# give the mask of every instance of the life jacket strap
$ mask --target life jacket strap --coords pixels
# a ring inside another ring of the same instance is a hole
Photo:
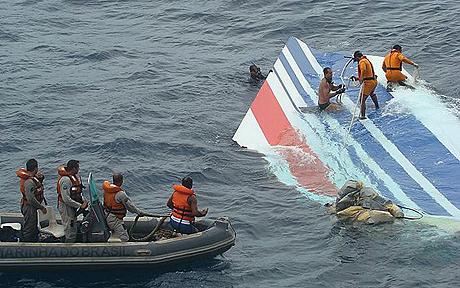
[[[370,80],[376,80],[376,77],[367,77],[363,78],[363,81]]]

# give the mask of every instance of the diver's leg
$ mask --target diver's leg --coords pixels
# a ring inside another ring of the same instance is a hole
[[[126,242],[129,241],[129,236],[123,221],[115,216],[114,214],[110,213],[109,213],[107,217],[107,223],[111,231],[112,231],[117,234],[122,242]]]
[[[393,82],[389,82],[388,80],[386,88],[387,92],[392,92],[394,91]]]
[[[21,242],[38,242],[38,235],[39,233],[37,225],[37,210],[30,205],[25,205],[21,207],[21,211],[24,216],[24,224],[22,229],[22,233]]]
[[[359,119],[364,120],[362,119],[366,119],[366,115],[365,117],[366,111],[366,103],[365,103],[368,96],[369,95],[362,95],[361,97],[360,110],[360,114]]]
[[[77,227],[76,218],[76,209],[72,207],[68,206],[61,202],[60,204],[59,202],[59,208],[61,215],[62,223],[64,226],[65,238],[65,242],[68,243],[75,243],[76,241]]]
[[[370,96],[375,106],[375,109],[379,109],[379,106],[377,97],[375,93],[372,93]]]
[[[406,87],[412,90],[415,90],[415,87],[412,86],[406,83],[408,82],[405,81],[400,81],[397,83],[401,86]]]
[[[323,110],[326,111],[331,112],[335,111],[339,111],[340,110],[340,106],[339,104],[331,103]]]

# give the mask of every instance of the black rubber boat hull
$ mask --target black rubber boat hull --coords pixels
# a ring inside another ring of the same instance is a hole
[[[220,218],[214,221],[203,220],[196,223],[207,228],[203,231],[188,235],[184,235],[174,238],[148,242],[123,242],[87,243],[33,243],[11,242],[0,242],[0,271],[17,271],[18,267],[22,271],[29,270],[78,268],[79,267],[105,268],[110,267],[153,267],[169,265],[181,265],[186,262],[197,259],[210,258],[223,253],[228,250],[235,244],[236,234],[228,218]],[[137,233],[145,234],[160,221],[155,217],[140,222],[136,227]],[[8,213],[0,215],[1,223],[22,223],[22,214]],[[126,221],[128,228],[132,225],[132,221]],[[166,221],[163,226],[168,227]]]

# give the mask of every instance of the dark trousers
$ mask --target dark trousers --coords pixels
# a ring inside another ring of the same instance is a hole
[[[23,205],[21,208],[21,213],[23,214],[24,218],[24,223],[22,229],[22,236],[20,239],[21,242],[38,242],[39,231],[38,230],[37,223],[38,219],[37,214],[37,209],[36,209],[30,205]]]

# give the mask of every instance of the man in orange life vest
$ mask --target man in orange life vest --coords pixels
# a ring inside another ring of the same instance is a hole
[[[358,77],[352,76],[351,79],[355,80],[359,80],[362,86],[361,90],[360,101],[360,115],[359,119],[366,119],[365,113],[366,109],[366,99],[370,96],[375,105],[375,109],[379,109],[379,106],[376,94],[374,92],[377,86],[377,78],[374,72],[374,69],[371,62],[359,51],[355,51],[353,55],[354,62],[358,62]]]
[[[82,192],[83,187],[79,173],[79,161],[75,160],[68,160],[66,167],[62,166],[58,167],[58,176],[59,174],[57,185],[58,203],[58,207],[64,227],[65,237],[65,243],[72,243],[76,242],[77,230],[77,209],[86,209],[88,206],[88,201],[83,197]]]
[[[126,215],[127,211],[137,214],[141,217],[147,214],[143,212],[135,206],[125,192],[121,187],[123,183],[123,178],[122,174],[118,173],[113,173],[113,185],[108,181],[104,181],[102,186],[104,193],[104,207],[106,211],[107,215],[106,220],[110,230],[118,235],[121,241],[125,242],[129,240],[129,236],[123,221],[123,219]]]
[[[21,242],[38,242],[38,237],[39,233],[37,225],[37,210],[41,210],[45,215],[47,212],[47,208],[41,203],[45,201],[44,196],[44,187],[42,183],[45,177],[38,171],[38,162],[34,159],[29,159],[26,163],[26,168],[21,168],[15,172],[20,179],[20,191],[22,195],[21,204],[21,212],[24,217],[24,225],[22,228],[22,233]]]
[[[186,234],[190,234],[198,231],[194,224],[195,217],[202,217],[207,215],[209,209],[198,210],[197,199],[194,191],[192,190],[193,182],[192,178],[188,177],[182,178],[182,185],[173,185],[174,192],[172,194],[167,203],[168,207],[173,210],[170,219],[170,224],[175,231]]]
[[[391,51],[386,55],[382,64],[382,68],[385,74],[388,84],[386,89],[391,90],[391,88],[394,84],[398,84],[402,86],[407,86],[410,88],[414,88],[411,86],[406,84],[405,81],[408,77],[402,73],[402,63],[404,62],[414,66],[414,67],[419,68],[418,64],[415,63],[406,57],[402,53],[402,47],[399,45],[394,45]]]

